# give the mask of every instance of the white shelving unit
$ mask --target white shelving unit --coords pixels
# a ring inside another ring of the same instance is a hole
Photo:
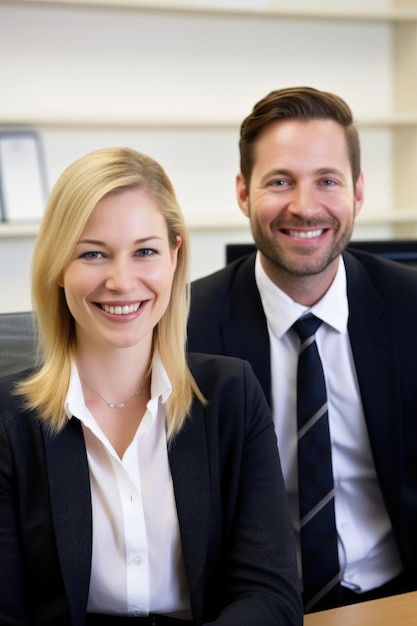
[[[255,102],[272,90],[287,85],[308,84],[340,94],[351,106],[360,129],[366,186],[366,202],[355,229],[355,238],[417,238],[417,0],[350,0],[349,4],[327,0],[0,0],[0,58],[8,60],[0,64],[0,128],[29,128],[38,132],[43,146],[49,187],[68,164],[85,152],[104,145],[125,144],[147,153],[161,162],[174,183],[190,229],[192,248],[192,278],[223,266],[225,242],[251,240],[247,222],[240,213],[234,197],[234,178],[238,168],[238,127]],[[25,281],[37,224],[0,224],[0,263],[6,263],[1,256],[16,252]],[[5,278],[0,270],[0,286]]]

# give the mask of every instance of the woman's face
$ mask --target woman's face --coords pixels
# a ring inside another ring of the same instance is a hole
[[[133,348],[137,346],[142,356],[151,349],[153,330],[165,312],[169,302],[177,260],[178,249],[181,243],[180,237],[175,251],[169,247],[166,223],[156,203],[146,191],[139,189],[129,189],[105,197],[94,208],[78,241],[71,258],[62,273],[60,284],[64,289],[67,303],[75,322],[77,348]]]

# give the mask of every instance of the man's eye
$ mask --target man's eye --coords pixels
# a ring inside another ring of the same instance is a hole
[[[273,187],[284,187],[288,185],[288,181],[284,179],[273,179],[275,180],[271,180],[268,184]]]
[[[323,185],[328,186],[332,186],[336,184],[334,180],[330,179],[324,179],[322,182]]]

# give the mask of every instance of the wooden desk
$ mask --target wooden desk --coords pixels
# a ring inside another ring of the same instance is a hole
[[[356,604],[320,612],[308,614],[304,618],[304,626],[416,626],[417,622],[417,590],[416,592],[408,593]]]

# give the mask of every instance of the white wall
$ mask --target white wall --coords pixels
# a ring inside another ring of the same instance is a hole
[[[161,162],[174,183],[190,229],[192,248],[192,279],[223,266],[225,242],[251,240],[248,227],[235,202],[234,180],[238,167],[238,133],[240,121],[249,113],[254,103],[273,89],[302,83],[337,92],[349,102],[357,118],[387,117],[391,109],[391,31],[387,22],[292,19],[148,11],[34,6],[17,3],[0,5],[0,124],[25,124],[38,131],[44,150],[48,185],[52,185],[65,167],[83,153],[107,145],[127,145],[147,153]],[[33,243],[32,238],[0,238],[0,311],[25,309],[30,306],[28,274]],[[392,202],[390,133],[382,129],[361,129],[363,140],[363,161],[367,183],[366,211],[388,210]],[[390,237],[390,227],[359,227],[355,237]],[[368,8],[384,8],[388,4],[384,1],[372,0]],[[298,2],[287,0],[292,9]],[[298,7],[311,6],[305,0]],[[275,1],[276,7],[287,3]]]

